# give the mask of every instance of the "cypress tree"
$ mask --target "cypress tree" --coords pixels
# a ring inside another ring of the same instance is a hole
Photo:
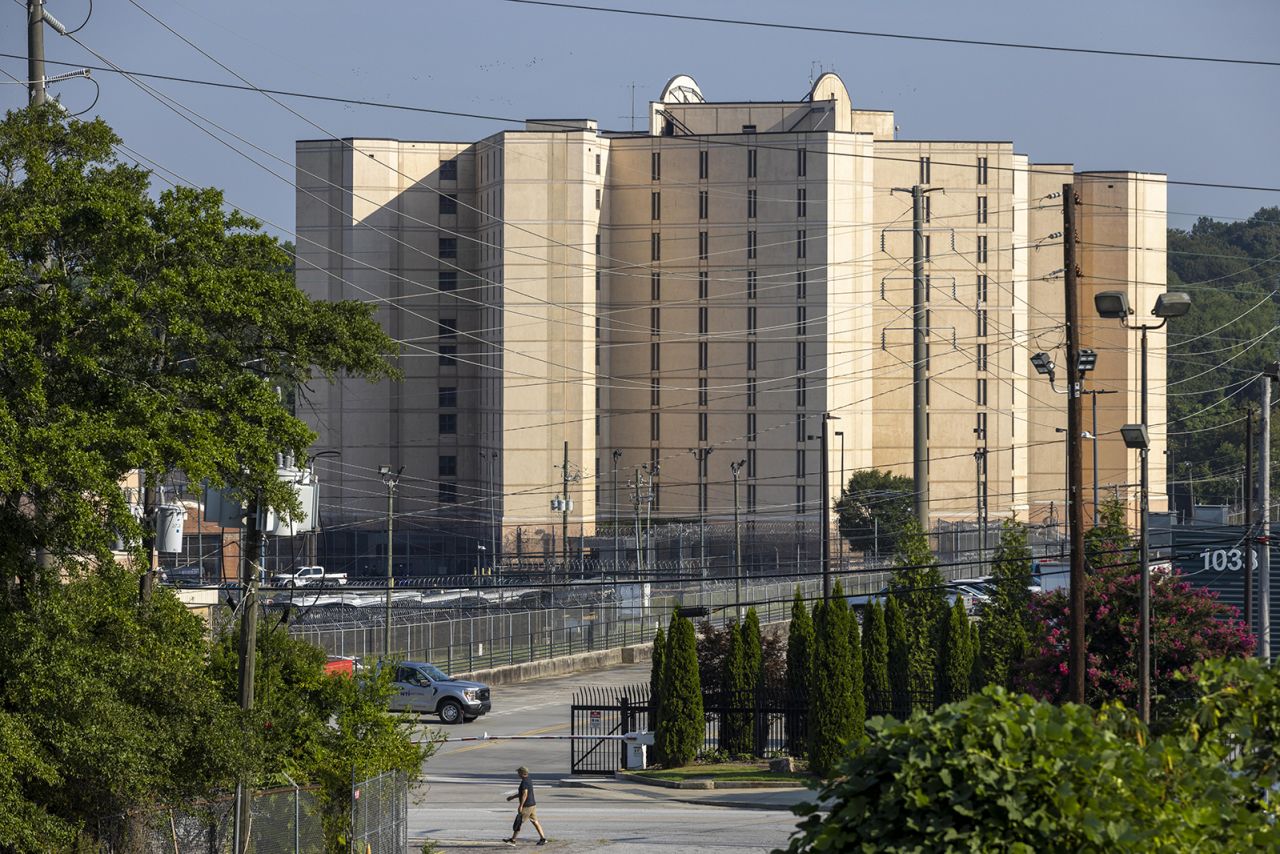
[[[980,670],[984,681],[1011,688],[1014,669],[1027,656],[1029,649],[1029,610],[1031,574],[1031,557],[1025,525],[1008,519],[1002,526],[1000,543],[993,562],[990,598],[982,606],[980,614],[982,625],[982,654]]]
[[[663,665],[666,651],[666,634],[660,625],[654,637],[651,660],[650,691],[650,713],[649,728],[650,732],[656,732],[661,712],[661,696]]]
[[[749,679],[749,685],[752,689],[763,684],[764,679],[763,666],[763,652],[762,633],[758,613],[754,607],[749,607],[740,629],[743,646],[745,671]]]
[[[937,687],[939,703],[946,703],[958,701],[968,696],[972,671],[971,633],[963,599],[958,596],[950,609],[948,622],[944,632],[939,655]]]
[[[890,589],[898,598],[903,609],[909,656],[909,682],[912,693],[919,697],[934,695],[940,633],[945,625],[947,603],[943,589],[944,581],[938,569],[936,559],[930,550],[926,533],[913,518],[905,527],[901,535]]]
[[[892,715],[903,720],[910,715],[912,708],[912,696],[910,691],[909,654],[905,617],[896,596],[890,596],[886,602],[885,615],[887,646],[888,675],[891,699]]]
[[[705,721],[697,657],[695,631],[691,620],[676,616],[668,636],[668,648],[665,656],[662,692],[662,713],[655,739],[657,747],[666,767],[677,767],[689,764],[702,749],[705,730]]]
[[[750,690],[753,686],[746,656],[742,635],[737,624],[730,624],[728,631],[728,649],[722,673],[721,692],[723,712],[720,721],[719,748],[733,757],[750,752],[750,716],[742,711],[749,698]]]
[[[979,692],[987,682],[984,671],[981,623],[977,620],[972,620],[970,624],[970,646],[972,658],[972,669],[970,681],[970,693]]]
[[[793,756],[800,756],[806,749],[805,719],[806,715],[801,709],[807,707],[810,693],[814,636],[814,629],[811,617],[798,589],[795,593],[789,629],[786,659],[786,682],[787,696],[795,708],[787,714],[786,725],[788,752]]]
[[[864,611],[862,641],[862,652],[864,672],[864,693],[866,714],[888,714],[890,699],[889,666],[889,650],[884,611],[878,601],[871,601]]]
[[[848,667],[852,705],[851,742],[861,742],[865,737],[866,704],[864,690],[864,670],[861,631],[857,617],[849,608],[843,593],[841,584],[837,581],[833,590],[833,608],[841,612],[841,620],[848,626],[849,652]]]
[[[849,646],[848,611],[835,603],[841,600],[823,601],[815,610],[814,620],[816,638],[813,671],[816,676],[812,688],[809,708],[810,732],[809,762],[811,770],[823,777],[832,775],[855,733],[855,715],[852,680],[850,672],[852,656]]]

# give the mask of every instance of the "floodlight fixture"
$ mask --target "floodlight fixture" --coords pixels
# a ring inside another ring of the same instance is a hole
[[[1184,316],[1191,310],[1191,299],[1188,293],[1182,292],[1165,292],[1158,296],[1152,313],[1157,317],[1165,319]]]
[[[1077,369],[1080,374],[1085,374],[1095,369],[1097,361],[1097,355],[1096,351],[1090,348],[1081,348],[1078,354]]]
[[[1122,291],[1108,291],[1095,294],[1095,307],[1100,317],[1108,319],[1117,319],[1124,321],[1131,312],[1126,293]]]
[[[1131,449],[1146,450],[1149,446],[1149,439],[1147,426],[1143,424],[1125,424],[1120,429],[1123,440],[1127,448]]]
[[[1051,382],[1055,371],[1056,366],[1051,357],[1046,352],[1037,352],[1031,358],[1031,362],[1039,374],[1050,376]]]

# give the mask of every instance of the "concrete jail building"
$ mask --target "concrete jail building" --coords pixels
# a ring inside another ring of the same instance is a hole
[[[319,434],[317,447],[341,452],[318,460],[327,561],[357,573],[384,571],[386,495],[378,466],[404,467],[395,504],[397,574],[465,573],[491,562],[495,551],[508,561],[563,549],[562,514],[550,508],[562,494],[567,444],[572,557],[596,532],[634,523],[637,505],[657,523],[730,523],[735,497],[730,463],[742,461],[738,490],[742,520],[763,527],[821,523],[819,432],[829,412],[831,496],[839,495],[842,475],[867,466],[912,474],[912,185],[926,185],[927,375],[930,514],[935,521],[1015,516],[1032,522],[1065,517],[1065,399],[1031,366],[1030,355],[1046,351],[1059,364],[1057,391],[1065,389],[1061,188],[1071,183],[1079,203],[1082,343],[1099,354],[1084,387],[1118,392],[1083,400],[1086,430],[1097,403],[1099,482],[1107,492],[1136,498],[1138,455],[1125,450],[1117,428],[1139,420],[1138,334],[1095,316],[1093,293],[1124,289],[1136,311],[1146,314],[1165,283],[1166,188],[1162,174],[1075,171],[1069,163],[1036,163],[1007,141],[898,139],[893,112],[855,106],[843,81],[828,72],[799,101],[707,101],[692,78],[677,75],[650,105],[644,131],[607,131],[590,119],[538,119],[470,143],[359,138],[297,142],[297,281],[314,298],[369,300],[400,347],[398,382],[319,384],[299,410]],[[1159,462],[1165,445],[1164,365],[1150,361],[1152,457]],[[1164,469],[1152,466],[1152,510],[1164,509]],[[1092,450],[1085,439],[1086,498],[1092,500]],[[1151,334],[1152,351],[1164,350],[1163,329]]]

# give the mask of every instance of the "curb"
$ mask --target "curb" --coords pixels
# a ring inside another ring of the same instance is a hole
[[[623,771],[616,771],[613,779],[617,780],[658,787],[681,790],[767,790],[790,789],[807,789],[804,785],[795,781],[748,781],[702,780],[673,781],[646,777]]]

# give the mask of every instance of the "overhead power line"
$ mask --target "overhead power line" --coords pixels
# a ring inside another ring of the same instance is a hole
[[[982,47],[1130,58],[1269,67],[1280,67],[1280,61],[1107,49],[1017,42],[1008,42],[915,34],[882,32],[808,25],[627,9],[541,0],[502,0],[514,4],[633,16],[811,33],[864,37]]]

